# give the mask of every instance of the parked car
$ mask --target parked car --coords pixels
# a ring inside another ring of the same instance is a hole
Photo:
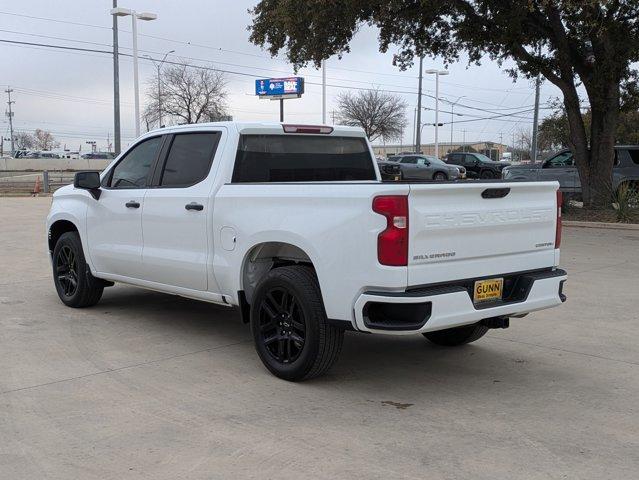
[[[389,181],[397,181],[402,180],[402,174],[401,170],[400,165],[394,162],[386,162],[388,161],[378,159],[377,162],[380,173],[382,180]]]
[[[565,193],[565,198],[581,199],[581,183],[577,168],[574,163],[573,153],[569,150],[565,149],[551,156],[542,162],[524,165],[512,165],[502,170],[503,178],[507,180],[554,180],[559,182],[561,191]],[[614,192],[624,183],[639,184],[639,145],[620,145],[615,147],[615,162],[613,168],[613,180],[612,185]]]
[[[115,155],[113,153],[107,152],[90,152],[92,153],[88,153],[81,155],[81,158],[86,159],[113,159]]]
[[[561,225],[557,207],[558,183],[382,183],[369,141],[361,128],[257,123],[224,122],[163,128],[144,134],[102,172],[77,172],[74,183],[55,191],[46,225],[54,285],[61,301],[69,307],[86,307],[97,304],[105,288],[118,282],[240,309],[241,318],[249,324],[258,355],[270,372],[289,381],[320,376],[336,361],[345,330],[384,334],[422,334],[437,345],[454,346],[476,341],[491,328],[506,328],[510,318],[562,304],[566,272],[558,268]]]
[[[419,154],[405,154],[388,157],[387,162],[378,162],[381,164],[399,164],[401,171],[401,176],[402,180],[434,180],[438,181],[459,179],[465,177],[466,172],[464,168],[455,166],[448,165],[434,156]]]
[[[445,160],[446,164],[461,166],[466,169],[466,174],[468,178],[479,178],[486,179],[501,178],[502,169],[511,164],[510,163],[501,161],[494,161],[485,155],[479,153],[467,152],[452,152],[446,155]]]

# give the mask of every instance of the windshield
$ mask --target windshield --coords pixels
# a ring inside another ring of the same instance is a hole
[[[475,154],[474,154],[477,159],[483,162],[493,162],[493,160],[485,155],[477,153]]]
[[[428,156],[430,157],[427,157],[430,162],[433,163],[442,165],[446,165],[446,163],[438,158],[432,157]]]

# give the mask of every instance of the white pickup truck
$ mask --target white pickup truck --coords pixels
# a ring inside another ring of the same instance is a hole
[[[73,184],[56,191],[46,225],[55,286],[64,305],[84,308],[98,303],[104,288],[118,282],[223,305],[239,307],[243,321],[250,324],[258,355],[271,373],[288,380],[303,380],[326,372],[339,355],[345,330],[389,334],[422,334],[437,345],[456,346],[477,340],[491,328],[507,328],[510,318],[562,304],[566,272],[558,268],[561,223],[557,182],[456,181],[411,183],[382,182],[370,145],[361,129],[347,127],[227,122],[163,128],[145,134],[101,172],[78,172]]]

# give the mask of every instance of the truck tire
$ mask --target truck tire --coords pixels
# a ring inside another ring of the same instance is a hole
[[[79,308],[92,306],[98,303],[102,295],[104,286],[103,282],[92,275],[84,255],[80,238],[78,232],[66,232],[60,236],[54,248],[52,260],[54,283],[60,300],[69,307]]]
[[[492,171],[488,170],[484,170],[480,175],[482,179],[491,179],[496,178],[496,176]]]
[[[276,376],[289,381],[305,380],[322,375],[333,365],[339,355],[343,341],[343,330],[329,324],[325,312],[317,278],[313,270],[305,266],[285,266],[272,269],[258,285],[252,298],[250,317],[251,330],[258,355],[268,370]]]
[[[475,324],[426,333],[422,334],[431,342],[437,345],[444,346],[457,346],[467,344],[475,341],[485,335],[489,328],[476,322]]]
[[[433,177],[433,180],[438,181],[444,181],[448,179],[446,173],[442,172],[436,172]]]

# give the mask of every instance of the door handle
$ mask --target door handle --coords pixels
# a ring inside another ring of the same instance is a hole
[[[196,202],[192,202],[186,205],[185,204],[185,209],[188,210],[202,211],[204,207],[202,204],[194,203]]]
[[[125,205],[127,208],[138,208],[140,207],[140,203],[132,200],[132,201],[127,202]]]

